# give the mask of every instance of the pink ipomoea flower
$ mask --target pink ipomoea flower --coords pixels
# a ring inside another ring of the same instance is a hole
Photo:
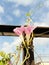
[[[24,31],[25,33],[26,34],[32,34],[30,33],[34,31],[33,30],[37,27],[35,26],[30,26],[30,25],[26,27],[22,26],[19,28],[15,28],[13,31],[16,33],[14,34],[21,35]]]
[[[27,34],[31,34],[31,31],[32,33],[34,29],[33,26],[28,26],[26,27],[25,28],[25,33]]]
[[[19,27],[21,28],[16,28],[12,31],[14,31],[16,35],[21,35],[22,34],[24,30],[24,26]]]

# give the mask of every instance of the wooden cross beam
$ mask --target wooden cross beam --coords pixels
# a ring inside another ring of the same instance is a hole
[[[14,28],[19,27],[21,26],[17,26],[7,25],[0,25],[0,36],[16,36],[14,32],[13,31]],[[38,27],[32,32],[34,33],[34,37],[49,37],[49,27]]]

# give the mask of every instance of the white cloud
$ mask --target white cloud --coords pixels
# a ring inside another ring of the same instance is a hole
[[[14,37],[14,42],[12,43],[12,47],[14,45],[18,46],[21,45],[22,39],[21,41],[20,37],[16,37],[15,39]]]
[[[13,52],[12,51],[11,44],[7,43],[9,42],[4,42],[3,44],[3,48],[1,50],[7,53]]]
[[[47,22],[35,22],[34,25],[37,26],[48,27],[49,25]]]
[[[19,5],[27,6],[32,4],[33,2],[33,0],[6,0],[9,2],[14,2]]]
[[[0,13],[4,13],[4,7],[0,5]]]
[[[1,50],[6,52],[7,53],[13,52],[13,48],[16,48],[16,46],[20,46],[21,42],[21,39],[18,37],[13,39],[15,40],[11,43],[5,42],[3,44],[3,48]]]
[[[48,44],[49,40],[49,38],[42,38],[38,37],[40,38],[34,38],[34,45],[44,45]]]
[[[17,9],[13,11],[13,13],[16,17],[20,17],[21,13],[22,12],[18,9]]]
[[[46,0],[44,4],[46,7],[49,7],[49,0]]]
[[[40,17],[40,21],[38,22],[39,21],[35,22],[34,21],[34,25],[39,26],[44,26],[49,27],[49,12],[44,14]]]
[[[49,25],[47,22],[34,22],[34,25],[37,26],[48,27]]]

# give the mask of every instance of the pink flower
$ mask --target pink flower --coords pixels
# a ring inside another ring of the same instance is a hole
[[[12,31],[14,31],[16,35],[21,35],[23,33],[24,29],[24,27],[22,25],[20,28],[16,28]]]
[[[26,31],[25,29],[26,34],[31,34],[36,27],[34,26],[27,26],[26,30],[27,29]]]
[[[31,34],[32,31],[33,33],[33,30],[37,27],[35,26],[29,26],[25,27],[25,33],[27,34]]]
[[[26,34],[30,34],[32,31],[32,26],[28,26],[26,27],[25,28],[25,32]]]
[[[20,28],[16,28],[13,30],[17,35],[21,35],[23,32],[23,31],[27,34],[32,34],[30,33],[34,31],[33,30],[37,27],[35,26],[26,26],[28,27],[21,26]]]

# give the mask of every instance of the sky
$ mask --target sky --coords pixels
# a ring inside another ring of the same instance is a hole
[[[0,25],[24,25],[26,23],[26,19],[27,19],[26,13],[31,11],[32,12],[30,17],[31,17],[32,20],[31,24],[34,24],[36,26],[44,26],[48,27],[49,25],[49,0],[0,0]],[[12,37],[11,35],[10,39],[8,35],[8,37],[6,36],[7,37],[1,36],[0,37],[0,50],[4,50],[6,52],[11,52],[15,50],[14,46],[17,45],[19,46],[21,43],[19,42],[21,42],[20,38],[16,37]],[[43,54],[47,55],[45,54],[49,55],[49,50],[48,52],[49,48],[49,38],[34,38],[34,50],[40,55],[45,55]],[[34,53],[37,54],[35,56],[38,54]]]

